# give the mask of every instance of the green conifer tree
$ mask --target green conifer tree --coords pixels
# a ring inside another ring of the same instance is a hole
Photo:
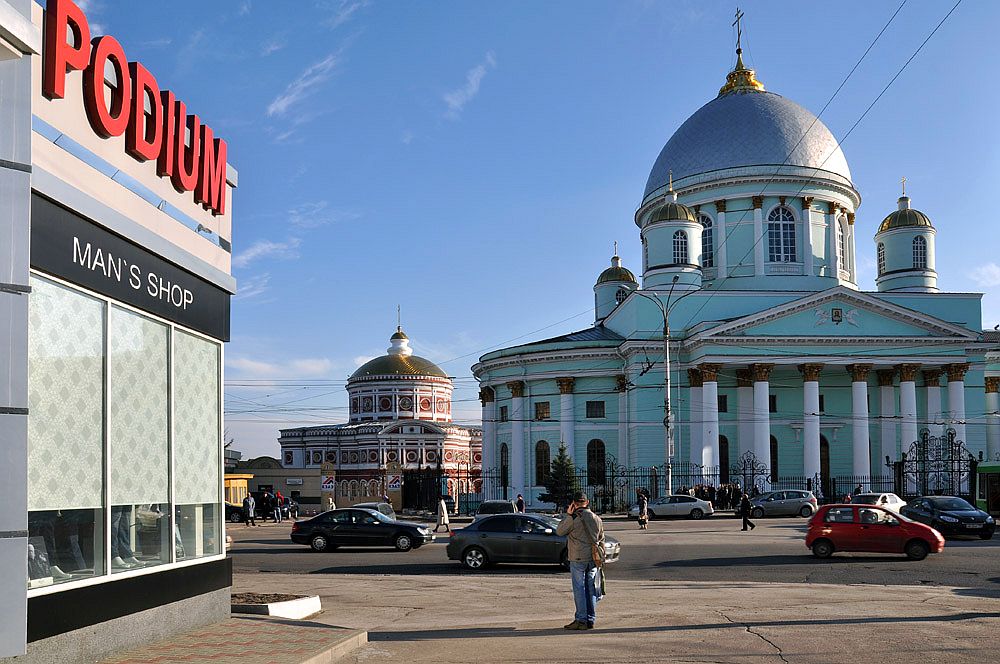
[[[546,491],[538,497],[541,501],[554,503],[559,511],[564,509],[580,489],[575,467],[572,460],[567,453],[565,445],[561,443],[556,457],[551,461],[550,470],[544,484]]]

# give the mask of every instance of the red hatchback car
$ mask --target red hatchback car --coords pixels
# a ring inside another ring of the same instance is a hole
[[[835,551],[886,553],[904,553],[912,560],[922,560],[930,553],[940,553],[944,547],[945,540],[939,532],[928,526],[911,520],[880,507],[865,505],[832,504],[822,506],[810,520],[805,543],[817,558],[829,558]]]

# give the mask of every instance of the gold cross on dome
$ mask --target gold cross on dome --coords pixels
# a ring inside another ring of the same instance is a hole
[[[737,28],[737,51],[740,52],[741,50],[741,20],[745,14],[737,7],[735,18],[736,19],[732,25]]]

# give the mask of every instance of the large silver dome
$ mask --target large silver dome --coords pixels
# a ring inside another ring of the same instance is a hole
[[[828,128],[809,111],[789,99],[773,93],[755,90],[724,94],[704,105],[684,122],[662,149],[651,171],[643,196],[644,202],[653,194],[664,193],[668,184],[668,171],[672,170],[675,189],[686,186],[685,179],[700,175],[699,182],[710,172],[744,167],[764,167],[760,173],[774,173],[784,163],[783,172],[795,167],[817,169],[816,177],[840,176],[849,185],[851,177],[846,158]]]

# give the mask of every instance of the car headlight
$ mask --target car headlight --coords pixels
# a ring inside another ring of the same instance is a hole
[[[958,518],[952,517],[948,515],[941,515],[940,518],[943,521],[951,523],[956,523],[960,520]]]
[[[432,532],[429,528],[421,526],[417,528],[418,532],[423,535],[426,535],[431,533]]]
[[[995,521],[993,517],[991,516],[987,516],[985,521],[987,524],[991,524]]]

